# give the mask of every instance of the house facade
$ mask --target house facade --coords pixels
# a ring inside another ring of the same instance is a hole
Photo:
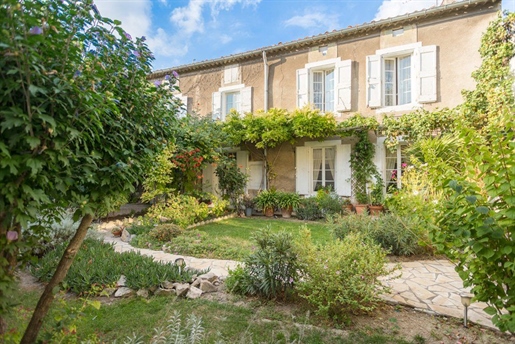
[[[446,107],[454,107],[462,102],[461,90],[475,88],[471,73],[481,65],[479,51],[481,37],[490,22],[496,17],[501,5],[501,0],[468,0],[456,2],[445,1],[439,6],[409,14],[334,31],[315,36],[216,59],[179,66],[154,72],[151,76],[151,80],[160,80],[175,69],[180,75],[180,96],[187,112],[223,121],[232,109],[242,113],[279,108],[290,110],[306,106],[333,113],[338,121],[343,121],[357,113],[374,117],[380,122],[384,115],[400,115],[420,109],[433,110]],[[238,163],[250,176],[247,190],[251,192],[273,186],[281,190],[296,191],[303,195],[313,194],[319,186],[331,186],[340,196],[352,196],[352,174],[349,161],[354,142],[352,138],[330,137],[323,141],[299,140],[293,144],[285,143],[265,152],[246,145],[235,150]],[[387,186],[399,183],[405,158],[401,144],[395,152],[385,149],[384,138],[370,133],[369,138],[376,146],[375,163]],[[211,167],[204,172],[205,187],[208,192],[216,188],[216,178]],[[264,166],[265,154],[269,165]],[[271,177],[267,186],[267,174]]]

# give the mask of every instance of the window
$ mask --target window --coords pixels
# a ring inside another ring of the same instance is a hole
[[[324,187],[330,187],[335,191],[335,147],[327,147],[321,148],[313,149],[313,190],[316,191]]]
[[[421,103],[435,102],[437,98],[436,46],[430,46],[422,47],[421,43],[415,43],[376,51],[376,55],[367,56],[367,105],[372,108],[384,108],[384,111],[409,110],[419,107]]]
[[[297,70],[297,107],[300,108],[308,104],[312,104],[314,108],[321,110],[323,112],[342,112],[351,110],[351,104],[352,64],[351,60],[340,61],[340,57],[312,63],[305,64],[305,68]]]
[[[312,76],[313,83],[311,87],[313,90],[313,103],[316,108],[323,112],[330,112],[334,111],[334,69],[329,70],[321,71],[313,71],[313,78]]]
[[[345,196],[351,196],[351,172],[349,160],[350,160],[351,144],[341,144],[341,140],[328,140],[323,142],[306,142],[304,146],[296,147],[295,159],[296,169],[296,191],[302,195],[312,195],[318,190],[323,187],[331,187],[338,195]]]
[[[224,84],[229,84],[239,82],[239,66],[237,65],[232,65],[228,66],[224,66]]]
[[[407,167],[408,159],[406,155],[406,145],[399,145],[396,150],[392,151],[386,148],[386,153],[385,162],[386,166],[385,171],[386,173],[385,178],[386,189],[387,193],[392,193],[401,187],[401,180],[402,174],[406,167]]]
[[[212,94],[212,118],[215,120],[225,120],[227,114],[234,110],[240,113],[245,113],[252,112],[252,87],[246,87],[242,84],[219,88],[219,91]]]

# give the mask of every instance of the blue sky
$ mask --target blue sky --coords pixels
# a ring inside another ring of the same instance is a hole
[[[351,26],[427,8],[440,4],[442,0],[258,0],[94,0],[102,15],[122,21],[122,27],[133,36],[145,36],[149,45],[156,58],[153,64],[155,70],[216,58],[293,40]],[[503,9],[515,12],[515,0],[502,0]]]

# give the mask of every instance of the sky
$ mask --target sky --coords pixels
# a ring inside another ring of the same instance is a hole
[[[122,21],[122,27],[133,37],[145,36],[148,44],[154,55],[153,69],[157,70],[217,58],[298,39],[407,13],[431,7],[440,4],[442,0],[247,0],[94,0],[102,16]],[[515,11],[515,0],[502,0],[503,10]]]

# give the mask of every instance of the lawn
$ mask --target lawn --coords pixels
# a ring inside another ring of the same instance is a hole
[[[229,237],[243,241],[250,242],[250,238],[254,235],[257,230],[264,228],[269,227],[272,232],[286,231],[292,233],[297,233],[302,226],[306,226],[311,232],[313,241],[318,244],[323,244],[332,239],[332,237],[326,223],[320,222],[293,220],[280,219],[260,217],[254,217],[250,218],[234,218],[212,223],[197,227],[198,230],[207,233],[212,238]]]

